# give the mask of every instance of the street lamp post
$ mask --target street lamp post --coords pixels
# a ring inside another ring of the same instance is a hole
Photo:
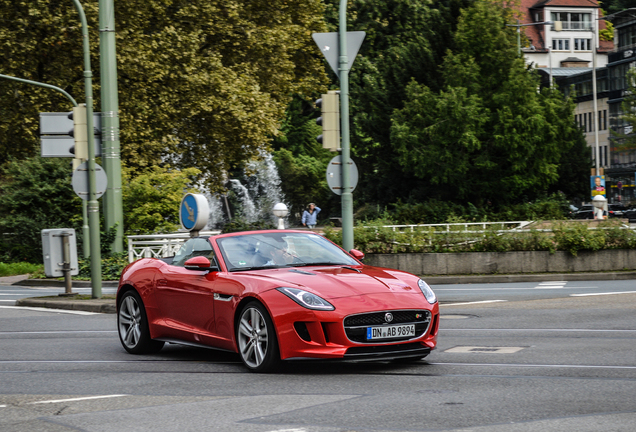
[[[593,37],[592,40],[592,81],[593,103],[593,115],[595,147],[595,175],[600,175],[600,159],[598,116],[597,86],[596,72],[597,62],[596,58],[597,56],[597,28],[595,28],[593,23],[591,27]],[[597,16],[593,22],[597,25],[599,19]]]
[[[520,23],[518,19],[516,24],[506,24],[506,26],[515,27],[516,27],[517,35],[517,41],[518,55],[521,55],[521,40],[520,35],[521,31],[521,27],[540,25],[550,25],[555,23],[551,21],[538,22],[536,23]]]

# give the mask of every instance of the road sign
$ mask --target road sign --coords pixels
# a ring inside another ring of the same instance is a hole
[[[208,221],[209,215],[209,205],[207,199],[204,195],[188,193],[183,198],[180,207],[179,214],[182,227],[192,232],[199,231],[205,227]]]
[[[50,135],[50,136],[41,136],[41,156],[44,157],[75,157],[75,155],[69,151],[75,144],[74,138],[67,135]],[[95,156],[101,156],[101,140],[98,136],[94,136]]]
[[[79,197],[85,200],[89,200],[89,185],[88,178],[89,180],[88,162],[83,162],[78,168],[74,170],[72,177],[72,185],[75,192]],[[108,181],[107,176],[103,168],[99,164],[95,164],[96,199],[100,198],[106,190]]]
[[[54,113],[40,113],[40,135],[68,135],[74,126],[73,120],[68,118],[69,112],[62,113],[56,112]],[[96,134],[99,134],[101,130],[101,113],[93,113],[93,127],[96,131]]]
[[[68,118],[69,112],[63,113],[40,113],[41,157],[75,157],[77,156],[69,151],[75,144],[75,140],[69,133],[73,130],[74,126],[73,120]],[[101,156],[101,113],[94,113],[93,117],[94,123],[94,128],[95,156]]]
[[[328,185],[333,192],[338,195],[342,195],[343,191],[342,184],[342,167],[341,156],[337,155],[331,160],[327,168],[326,177]],[[352,159],[349,163],[350,175],[350,183],[349,188],[352,193],[357,185],[358,179],[358,169]]]
[[[339,43],[338,32],[332,32],[328,33],[313,33],[312,37],[335,73],[339,78]],[[351,68],[366,34],[364,31],[346,32],[347,58],[348,70],[351,70]]]

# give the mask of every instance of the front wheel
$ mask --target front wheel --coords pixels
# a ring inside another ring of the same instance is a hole
[[[164,342],[151,339],[149,329],[147,317],[143,303],[137,292],[133,291],[128,291],[122,296],[118,310],[117,319],[118,330],[120,341],[127,352],[134,354],[145,354],[157,352],[163,347]]]
[[[275,370],[280,362],[280,357],[275,329],[272,321],[267,311],[263,305],[255,301],[252,301],[244,306],[240,313],[236,333],[237,342],[240,356],[245,366],[252,371],[257,372],[269,372]]]

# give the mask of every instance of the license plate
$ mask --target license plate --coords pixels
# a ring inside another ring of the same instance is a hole
[[[396,325],[376,327],[367,327],[367,340],[386,339],[400,338],[407,337],[415,336],[415,327],[414,323],[409,325]]]

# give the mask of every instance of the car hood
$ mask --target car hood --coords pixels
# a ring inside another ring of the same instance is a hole
[[[272,288],[283,286],[306,288],[326,299],[331,299],[380,293],[411,294],[420,293],[415,276],[408,274],[379,268],[362,266],[350,267],[331,266],[327,267],[320,267],[284,268],[258,271],[258,275],[254,272],[245,273],[245,275],[256,276],[264,279],[273,284]]]

